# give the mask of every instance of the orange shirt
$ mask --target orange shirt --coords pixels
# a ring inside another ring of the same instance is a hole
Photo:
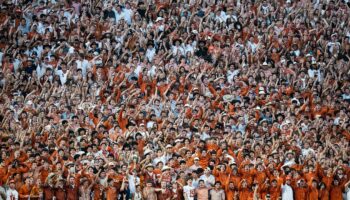
[[[313,187],[311,187],[309,188],[308,199],[312,200],[310,199],[318,199],[319,195],[318,189]]]
[[[319,190],[319,199],[322,200],[329,200],[329,190],[327,189],[322,189],[324,190]]]
[[[106,191],[107,200],[113,200],[117,199],[117,194],[118,196],[117,192],[117,189],[115,187],[109,186]]]
[[[230,189],[228,187],[225,191],[226,197],[227,200],[233,200],[235,196],[236,191],[234,189]]]
[[[29,198],[24,196],[28,196],[30,194],[31,190],[31,188],[25,184],[26,185],[22,185],[19,190],[18,192],[19,194],[19,199],[24,199],[22,200],[27,199]]]
[[[293,187],[294,192],[295,196],[295,200],[309,200],[307,199],[308,197],[308,188],[304,187]]]
[[[270,187],[270,191],[269,189],[270,195],[270,199],[273,200],[278,200],[281,195],[281,187],[282,186],[278,185],[275,187]]]
[[[258,170],[255,174],[255,181],[259,182],[257,183],[260,184],[264,183],[267,177],[266,173],[263,171],[259,172]]]
[[[342,186],[335,186],[333,185],[330,190],[330,200],[340,200],[344,199],[342,197]]]
[[[253,194],[254,194],[250,189],[246,188],[241,188],[239,191],[239,199],[249,200],[253,199]]]
[[[124,132],[127,130],[126,125],[127,127],[128,120],[127,118],[123,118],[122,114],[124,110],[122,110],[124,109],[120,110],[118,118],[118,123],[120,127],[123,131]]]

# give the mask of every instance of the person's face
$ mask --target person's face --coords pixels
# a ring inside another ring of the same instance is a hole
[[[32,181],[31,180],[30,178],[27,178],[25,182],[27,185],[30,185]]]
[[[15,187],[15,183],[11,182],[13,183],[9,183],[11,184],[9,185],[11,189],[14,189]]]
[[[189,179],[187,182],[188,185],[192,185],[192,179]]]
[[[203,188],[204,186],[205,188],[205,184],[204,181],[200,181],[199,186]]]
[[[165,183],[167,182],[163,181],[161,183],[161,188],[164,189],[165,189],[167,184]]]

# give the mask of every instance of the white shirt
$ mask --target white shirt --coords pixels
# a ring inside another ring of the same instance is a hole
[[[1,64],[2,60],[4,53],[0,52],[0,62]]]
[[[133,15],[133,11],[130,9],[126,9],[126,8],[123,10],[124,14],[124,18],[129,25],[131,24]]]
[[[115,14],[115,15],[116,22],[120,22],[118,21],[123,18],[124,20],[125,18],[125,14],[122,10],[119,14],[113,7],[113,10]]]
[[[142,200],[142,195],[139,191],[138,193],[135,193],[134,198],[134,200]]]
[[[345,189],[346,193],[346,199],[349,200],[350,200],[350,188],[347,188]]]
[[[172,51],[174,55],[184,55],[185,53],[185,51],[183,47],[179,46],[172,46]],[[180,54],[177,54],[178,53]]]
[[[1,186],[0,187],[0,200],[6,200],[2,198],[4,196],[6,199],[6,193],[5,189]]]
[[[82,73],[83,77],[86,77],[87,73],[91,67],[91,66],[88,60],[84,59],[82,60],[76,60],[77,68],[82,70]]]
[[[291,200],[295,199],[293,197],[293,189],[290,187],[292,186],[290,186],[286,184],[287,185],[282,185],[282,200]]]
[[[230,70],[228,70],[227,75],[228,82],[231,83],[233,82],[233,77],[237,76],[239,74],[240,70],[238,69],[236,69],[232,71]]]
[[[67,70],[65,74],[62,70],[56,70],[56,73],[55,74],[59,76],[61,84],[64,85],[65,84],[67,80],[67,76],[69,71]]]
[[[5,200],[18,200],[18,192],[17,191],[10,188],[6,191],[6,193],[7,199]]]
[[[201,137],[200,135],[200,139],[205,141],[206,139],[210,138],[210,135],[205,132],[202,132]]]
[[[342,96],[343,100],[348,99],[350,99],[350,94],[342,94]]]
[[[195,188],[192,186],[187,185],[183,187],[183,192],[185,199],[186,200],[194,200],[195,192]]]
[[[166,160],[165,156],[160,156],[162,157],[157,157],[153,160],[153,164],[156,165],[157,165],[157,163],[161,161],[164,165],[166,164]]]
[[[42,67],[39,63],[39,66],[38,64],[36,69],[37,75],[39,79],[45,74],[46,70],[46,69],[43,65]]]
[[[155,48],[150,49],[148,48],[146,52],[146,55],[147,59],[151,62],[152,61],[154,56],[155,56],[156,52]]]
[[[215,183],[215,177],[212,175],[211,174],[208,176],[204,174],[199,178],[203,180],[204,180],[205,183],[207,187],[212,187]]]
[[[185,53],[190,52],[193,54],[196,46],[196,41],[195,41],[190,44],[186,44],[185,47]]]
[[[37,26],[37,32],[40,34],[44,34],[45,32],[45,27],[43,23],[41,22],[39,22]]]
[[[252,42],[248,41],[248,45],[249,45],[252,51],[252,53],[255,53],[257,48],[257,44],[256,44]]]
[[[129,185],[130,193],[133,194],[136,192],[136,185],[140,184],[140,178],[136,176],[132,175],[129,175],[128,177]]]
[[[148,129],[153,127],[154,123],[153,121],[149,121],[149,123],[148,121],[146,126]]]
[[[313,149],[311,148],[307,148],[309,149],[302,149],[302,154],[303,156],[307,156],[309,154],[314,154],[315,153]]]

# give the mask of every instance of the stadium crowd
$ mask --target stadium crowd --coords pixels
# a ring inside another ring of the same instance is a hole
[[[350,0],[64,0],[0,0],[0,200],[54,199],[59,200],[121,199],[146,200],[336,200],[350,199],[350,171],[349,160],[350,123]]]

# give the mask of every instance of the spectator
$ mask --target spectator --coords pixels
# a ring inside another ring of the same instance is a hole
[[[9,185],[9,187],[6,191],[6,200],[18,200],[19,198],[19,193],[16,191],[15,186],[15,182],[14,180],[10,180]]]
[[[221,199],[223,191],[227,199],[346,199],[350,174],[349,162],[350,44],[349,1],[311,1],[297,0],[275,1],[190,0],[178,1],[169,0],[89,1],[0,1],[0,186],[5,189],[2,199],[14,198],[16,190],[20,199],[164,199],[184,199],[207,198],[204,194]]]
[[[186,184],[183,188],[183,192],[184,198],[186,200],[194,200],[195,194],[195,189],[192,185],[192,180],[190,179],[187,180],[187,186]]]
[[[215,188],[210,191],[210,199],[217,200],[225,200],[225,193],[223,189],[221,189],[221,183],[217,181],[215,184]]]
[[[209,199],[209,190],[206,186],[204,180],[199,180],[199,185],[197,189],[196,190],[197,199],[200,200]]]

